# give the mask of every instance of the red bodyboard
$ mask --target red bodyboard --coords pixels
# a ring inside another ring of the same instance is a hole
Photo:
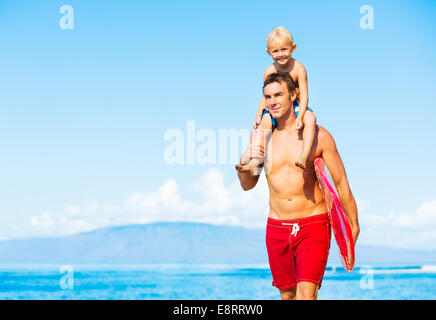
[[[329,181],[327,174],[328,170],[326,167],[322,158],[318,156],[314,161],[315,172],[325,201],[329,216],[330,221],[339,250],[341,258],[346,271],[351,271],[354,266],[355,260],[354,243],[350,224],[344,209],[333,187],[334,183]]]

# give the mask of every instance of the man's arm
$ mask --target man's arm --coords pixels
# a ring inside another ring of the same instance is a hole
[[[260,175],[252,175],[251,172],[250,167],[249,169],[248,164],[244,165],[238,164],[235,167],[237,171],[238,177],[240,181],[241,186],[244,191],[247,191],[255,187],[259,179]]]
[[[258,181],[263,167],[263,163],[259,164],[259,169],[257,175],[252,174],[252,170],[249,165],[250,159],[263,159],[264,155],[263,148],[262,146],[257,146],[249,145],[249,146],[242,156],[241,155],[240,164],[235,165],[242,189],[245,191],[247,191],[255,187]]]
[[[321,154],[331,174],[337,189],[339,197],[348,217],[353,235],[354,243],[356,242],[360,231],[358,220],[357,206],[353,195],[350,188],[343,163],[335,144],[333,137],[324,129],[320,129],[319,134],[320,138]]]

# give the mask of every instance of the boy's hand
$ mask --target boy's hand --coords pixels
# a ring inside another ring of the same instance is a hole
[[[254,129],[257,129],[259,126],[261,122],[261,117],[256,117],[256,118],[253,125]]]

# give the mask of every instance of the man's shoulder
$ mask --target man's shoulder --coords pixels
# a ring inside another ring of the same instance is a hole
[[[325,139],[331,137],[332,137],[329,131],[322,126],[321,125],[317,125],[319,138],[321,138]]]
[[[324,149],[329,147],[333,147],[335,146],[335,142],[333,137],[329,131],[323,127],[319,125],[317,125],[318,129],[317,131],[319,146],[320,144],[321,149]]]

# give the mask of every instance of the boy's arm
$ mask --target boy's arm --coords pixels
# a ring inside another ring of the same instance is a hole
[[[262,95],[258,108],[256,115],[256,117],[254,126],[256,129],[259,125],[261,121],[262,112],[266,107],[265,99],[263,93],[262,94]],[[264,82],[268,75],[274,72],[272,65],[265,70],[264,75]]]
[[[336,186],[340,200],[344,208],[351,226],[354,242],[356,243],[360,230],[358,219],[357,206],[353,195],[351,191],[344,166],[333,138],[325,129],[319,129],[319,135],[322,148],[321,154],[330,172]]]
[[[297,120],[297,129],[301,128],[305,112],[306,112],[308,104],[308,83],[306,70],[302,64],[298,62],[298,70],[297,72],[298,82],[300,93],[299,114]]]

